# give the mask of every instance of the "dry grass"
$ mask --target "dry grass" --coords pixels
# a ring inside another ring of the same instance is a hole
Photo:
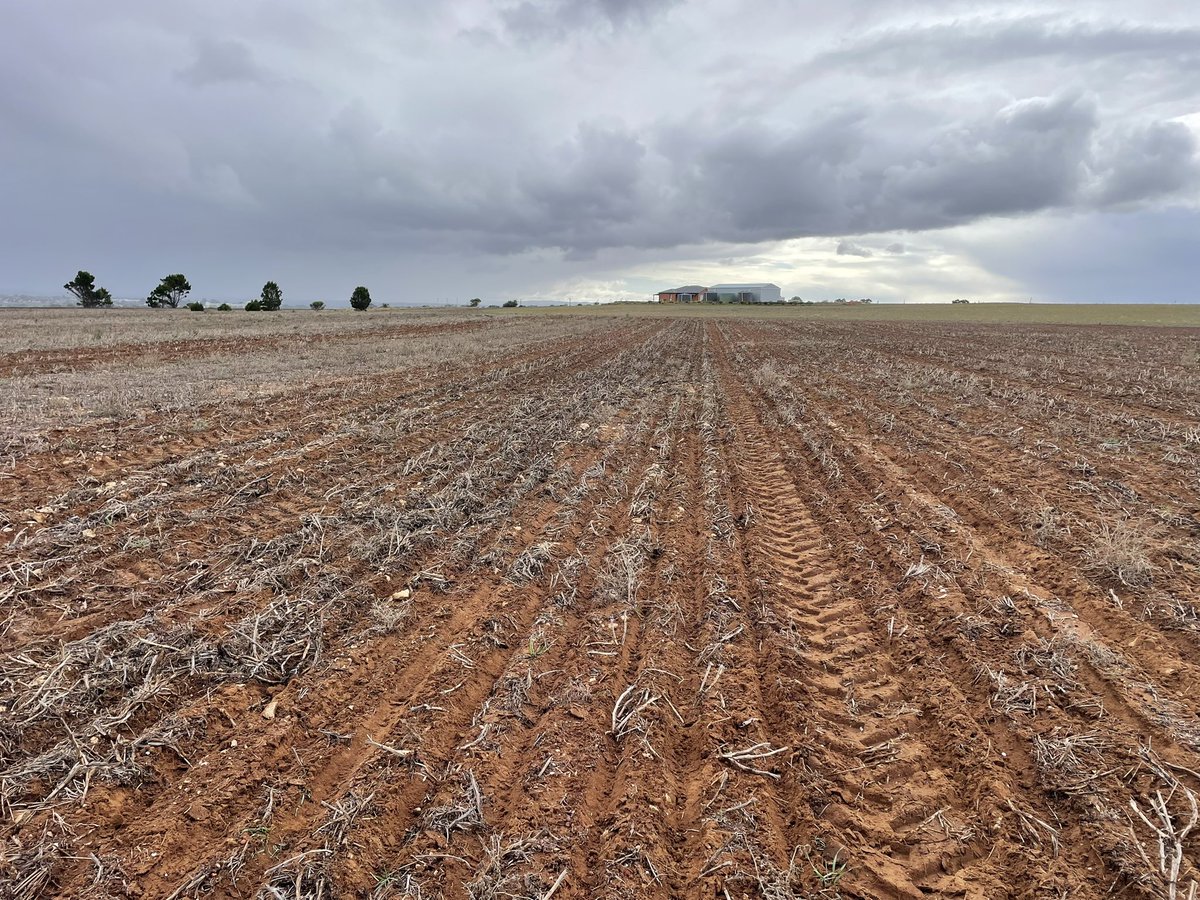
[[[298,343],[321,335],[365,332],[402,324],[438,324],[463,320],[469,316],[463,309],[374,311],[361,315],[346,310],[327,310],[319,313],[285,310],[275,314],[248,314],[239,308],[225,314],[212,310],[197,314],[184,310],[118,309],[106,310],[86,310],[74,308],[14,309],[0,309],[0,356],[13,353],[77,348],[83,350],[99,349],[128,344],[151,345],[170,342],[239,338],[277,337],[295,339]]]
[[[1092,539],[1092,545],[1084,551],[1088,566],[1116,578],[1123,584],[1132,588],[1145,587],[1151,582],[1155,568],[1151,558],[1151,553],[1155,536],[1153,528],[1139,521],[1122,517],[1114,522],[1102,521]]]

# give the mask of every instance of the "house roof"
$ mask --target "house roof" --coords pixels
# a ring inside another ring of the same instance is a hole
[[[672,293],[676,294],[681,293],[701,293],[706,292],[709,288],[699,285],[687,285],[679,287],[668,289],[658,293]]]

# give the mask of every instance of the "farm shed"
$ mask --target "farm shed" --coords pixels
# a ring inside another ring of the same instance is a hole
[[[731,283],[714,285],[708,289],[709,293],[716,294],[721,302],[733,302],[756,303],[777,302],[782,300],[782,293],[780,287],[772,283],[749,283],[735,284]]]

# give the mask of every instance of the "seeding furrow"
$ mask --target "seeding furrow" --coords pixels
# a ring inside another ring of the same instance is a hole
[[[835,432],[809,440],[796,459],[806,458],[839,496],[850,482],[862,492],[855,501],[852,494],[840,501],[844,509],[856,505],[864,526],[857,529],[860,544],[877,549],[876,561],[890,561],[890,575],[901,591],[889,629],[900,628],[908,641],[926,631],[930,644],[942,644],[958,658],[961,667],[955,680],[976,708],[990,706],[1002,714],[993,722],[981,722],[997,746],[1005,747],[1011,761],[1031,767],[1054,812],[1051,816],[1017,812],[1017,835],[1030,819],[1048,823],[1041,841],[1048,841],[1056,822],[1079,821],[1117,883],[1166,887],[1170,877],[1141,857],[1156,844],[1135,812],[1154,803],[1159,791],[1167,791],[1177,805],[1162,812],[1163,817],[1185,817],[1196,790],[1186,772],[1195,770],[1187,706],[1166,696],[1120,653],[1074,625],[1078,617],[1063,599],[1043,594],[980,543],[960,542],[968,530],[948,518],[936,498],[924,498],[895,470],[871,464],[870,451],[857,442],[840,446]],[[1186,885],[1193,852],[1183,845],[1181,884]],[[1056,833],[1050,843],[1056,852],[1063,846]],[[981,697],[975,689],[983,683],[990,691]]]
[[[926,718],[921,694],[906,676],[907,661],[897,656],[856,595],[858,575],[842,570],[832,534],[816,521],[809,505],[821,497],[820,483],[795,480],[785,466],[784,449],[763,425],[754,401],[726,363],[722,376],[737,442],[732,453],[741,460],[738,479],[750,510],[744,532],[748,570],[754,575],[756,604],[763,610],[763,641],[773,647],[773,657],[762,670],[777,673],[772,707],[788,711],[779,724],[798,746],[790,788],[815,817],[806,843],[802,829],[795,830],[796,845],[822,844],[830,879],[844,866],[846,881],[873,896],[916,897],[932,892],[952,894],[964,885],[1002,884],[1004,875],[985,852],[976,795],[958,758],[945,752],[958,741]]]
[[[503,493],[495,506],[482,505],[472,498],[470,485],[456,485],[456,495],[467,501],[466,514],[470,518],[457,518],[457,512],[449,519],[442,519],[442,527],[451,528],[456,535],[456,541],[443,548],[441,555],[446,561],[461,566],[461,554],[477,547],[483,547],[489,542],[482,536],[488,531],[503,530],[503,522],[506,516],[516,511],[516,504],[523,502],[522,497],[532,497],[531,491],[535,489],[552,473],[553,468],[538,452],[530,453],[535,447],[527,443],[512,444],[511,439],[505,453],[510,453],[507,465],[516,467],[508,474],[503,467],[489,471],[485,479],[475,479],[481,489],[489,480],[499,488],[506,483],[511,485],[507,492],[507,499]],[[317,631],[313,632],[305,622],[294,619],[284,619],[287,628],[299,628],[298,639],[304,639],[307,633],[306,651],[294,655],[299,658],[294,661],[301,666],[311,665],[317,661],[320,643],[338,636],[352,634],[350,627],[355,618],[360,618],[365,610],[361,610],[355,615],[352,607],[347,607],[346,602],[362,604],[362,598],[369,601],[370,593],[364,594],[360,586],[355,586],[353,595],[345,593],[348,585],[329,584],[336,594],[342,595],[333,597],[334,607],[328,607],[328,602],[323,601],[327,607],[323,613],[320,606],[313,606],[307,615],[319,617],[309,621],[316,621]],[[573,446],[570,442],[562,441],[563,437],[576,432],[576,424],[586,415],[591,416],[598,412],[598,406],[584,402],[577,404],[571,417],[565,418],[556,426],[547,428],[548,418],[534,405],[527,405],[521,414],[528,423],[537,423],[536,428],[527,428],[523,433],[536,438],[535,443],[540,444],[548,451],[555,447],[562,448]],[[55,791],[50,800],[68,799],[80,795],[80,789],[85,797],[89,787],[89,781],[83,781],[81,787],[73,778],[85,775],[90,779],[92,771],[100,771],[109,780],[115,777],[119,784],[123,777],[120,770],[107,764],[79,759],[74,770],[70,770],[71,753],[69,747],[55,749],[55,756],[45,758],[39,765],[49,766],[48,772],[63,764],[66,775],[60,790]],[[406,570],[411,572],[410,566],[418,573],[407,582],[414,587],[420,585],[423,580],[436,586],[443,584],[438,573],[441,566],[433,559],[432,564],[418,565],[418,559],[411,556],[411,551],[403,551],[404,559],[391,552],[386,558],[394,565],[404,565]],[[5,782],[9,793],[37,787],[37,781],[30,781],[30,768],[26,765],[12,768],[5,775]],[[151,651],[140,649],[143,642],[139,640],[137,650],[139,655],[136,659],[140,664],[152,653],[157,655],[159,651],[175,651],[179,636],[171,634],[149,642],[150,646],[157,646],[158,650]],[[240,756],[242,760],[252,759],[250,754],[256,747],[248,746],[242,754],[230,754],[227,749],[217,752],[215,742],[207,742],[214,748],[201,763],[223,762]],[[304,594],[302,590],[298,607],[290,607],[287,598],[281,598],[278,604],[269,605],[268,610],[278,609],[280,602],[284,605],[280,612],[294,617],[305,615]],[[159,805],[160,809],[143,807],[147,818],[152,819],[160,810],[165,816],[174,817],[186,812],[186,807],[180,805],[185,797],[174,803],[174,812],[170,812],[171,807]],[[355,540],[337,540],[335,535],[322,533],[316,536],[310,535],[315,540],[319,540],[320,546],[328,551],[328,545],[354,547]],[[157,681],[152,681],[156,676],[152,657],[149,671],[138,672],[144,676],[140,690],[154,686],[163,686]],[[172,733],[158,736],[162,741],[147,746],[178,746],[180,735]],[[222,691],[227,695],[225,700],[239,706],[245,701],[235,693],[242,689],[235,683],[232,687],[233,695],[229,696],[230,691]],[[189,714],[194,713],[185,704],[180,710],[180,715],[168,716],[166,720],[189,721]],[[458,626],[463,627],[473,624],[469,615],[464,611],[456,620]],[[220,728],[214,728],[213,713],[208,713],[205,728],[216,732],[226,730],[222,724]],[[217,661],[221,662],[228,651],[225,645],[219,644],[214,647],[218,655]],[[208,699],[200,700],[196,712],[213,709]],[[146,870],[156,864],[157,856],[150,860],[138,860]],[[526,477],[513,479],[513,474],[531,465]],[[421,511],[422,503],[413,505],[413,514],[419,519],[424,515]],[[291,675],[286,665],[280,674],[286,681]],[[429,538],[433,538],[439,525],[437,519],[432,523],[435,530],[429,532]],[[126,746],[123,737],[118,733],[116,745]],[[188,650],[186,644],[177,648],[186,658]],[[426,538],[422,538],[417,544],[434,547]],[[196,664],[195,650],[191,650],[192,658],[190,665],[194,668]],[[21,801],[21,807],[36,810],[37,806],[29,807],[27,801]],[[327,564],[333,559],[321,559],[319,550],[316,559]],[[136,846],[138,853],[147,845],[140,841]],[[356,525],[352,516],[350,521],[351,535]],[[317,586],[329,582],[329,578],[321,578]],[[205,814],[195,821],[207,821],[209,815]],[[144,791],[138,794],[139,802],[148,793]],[[174,825],[179,819],[167,818]],[[582,383],[582,377],[576,374],[575,379]],[[203,679],[206,670],[202,667],[200,673]],[[137,766],[131,766],[131,772],[137,772]],[[135,739],[134,746],[143,746]],[[236,786],[232,792],[235,796],[238,792]],[[169,690],[174,691],[176,686],[171,685]],[[250,620],[257,622],[252,613]],[[603,425],[602,421],[597,423],[598,428]],[[229,725],[235,725],[231,717]],[[195,749],[205,745],[201,742]],[[472,536],[472,530],[477,531],[476,535]],[[386,610],[382,615],[387,618]],[[201,662],[207,662],[206,656]],[[256,669],[260,674],[264,670]],[[183,821],[189,821],[185,815]],[[436,493],[429,498],[436,498]],[[86,729],[83,734],[86,740]],[[150,732],[142,732],[143,736]],[[264,752],[264,756],[271,756]]]
[[[683,321],[543,316],[489,320],[478,346],[463,349],[453,328],[416,335],[340,335],[313,350],[362,363],[360,373],[322,382],[315,373],[339,360],[297,353],[297,381],[227,407],[168,403],[139,417],[62,427],[48,451],[35,435],[8,444],[0,596],[0,895],[25,900],[88,896],[501,900],[1001,897],[1187,897],[1200,886],[1200,718],[1194,596],[1200,584],[1199,432],[1185,422],[1200,391],[1177,334],[1156,345],[1150,333],[766,320]],[[1144,570],[1099,555],[1117,520],[1148,527]],[[1090,391],[1080,360],[1106,371]]]
[[[369,410],[343,411],[338,419],[324,421],[327,437],[309,443],[302,458],[290,457],[285,449],[266,454],[257,442],[246,459],[237,460],[222,452],[219,459],[184,460],[143,476],[132,476],[119,488],[100,491],[90,515],[76,515],[29,538],[20,533],[9,545],[16,555],[9,568],[10,615],[3,629],[7,646],[32,643],[44,632],[63,636],[62,619],[73,622],[67,637],[75,637],[115,619],[164,610],[146,597],[167,588],[194,607],[224,599],[238,579],[230,577],[237,565],[259,545],[280,537],[280,527],[304,527],[303,518],[327,516],[345,494],[356,489],[353,460],[379,459],[371,476],[399,497],[411,474],[436,465],[459,435],[497,421],[514,401],[512,385],[501,379],[494,394],[490,387],[473,397],[446,391],[450,400],[436,405],[427,398],[410,406],[375,401]],[[609,347],[592,345],[545,363],[560,372],[595,359]]]

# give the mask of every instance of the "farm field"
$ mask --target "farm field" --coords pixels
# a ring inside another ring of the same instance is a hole
[[[81,313],[40,313],[40,324],[10,319],[0,353],[0,896],[19,898],[730,898],[1189,898],[1200,879],[1200,330],[733,316],[441,312],[239,316],[232,333],[189,314],[129,313],[129,331]]]
[[[953,324],[1060,325],[1083,326],[1159,326],[1200,328],[1200,304],[1125,304],[1043,303],[1035,304],[990,302],[959,305],[944,303],[817,304],[809,306],[738,304],[665,304],[646,302],[552,308],[555,315],[618,315],[702,319],[727,318],[781,319],[789,321],[838,322],[890,321],[903,323],[930,322]],[[538,315],[548,310],[530,307],[519,310],[520,315]]]

